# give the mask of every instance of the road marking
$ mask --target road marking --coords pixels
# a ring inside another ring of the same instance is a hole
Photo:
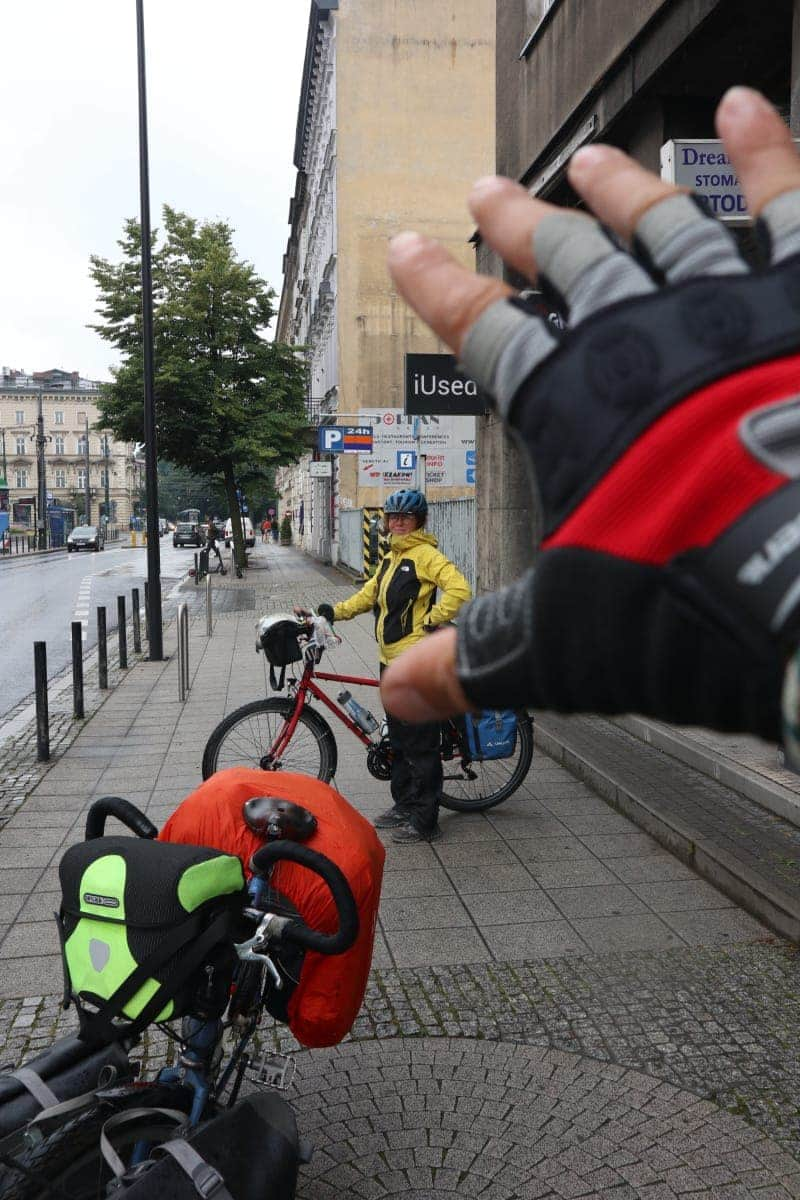
[[[88,616],[90,607],[92,580],[92,575],[87,575],[82,581],[79,590],[74,613],[73,620],[79,620],[82,627],[82,641],[86,642],[88,639]]]

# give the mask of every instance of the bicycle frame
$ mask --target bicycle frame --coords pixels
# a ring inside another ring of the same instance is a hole
[[[312,695],[321,702],[367,747],[374,744],[371,737],[364,732],[352,719],[342,707],[317,686],[314,678],[325,681],[374,687],[379,687],[380,680],[370,677],[361,677],[324,672],[316,672],[314,662],[308,662],[299,681],[289,680],[289,688],[296,701],[294,710],[287,723],[280,732],[270,751],[271,757],[279,759],[291,740],[308,695]]]

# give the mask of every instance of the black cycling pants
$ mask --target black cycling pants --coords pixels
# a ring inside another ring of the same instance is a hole
[[[408,815],[411,823],[423,833],[429,833],[436,827],[443,782],[443,774],[440,750],[440,727],[438,723],[412,724],[387,714],[388,734],[393,753],[391,781],[391,792],[395,806]]]

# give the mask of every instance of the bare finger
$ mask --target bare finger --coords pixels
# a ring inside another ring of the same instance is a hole
[[[506,179],[494,177],[478,181],[471,194],[469,204],[483,237],[508,263],[532,279],[544,277],[560,296],[573,324],[606,304],[653,290],[653,283],[638,264],[619,250],[595,221],[583,214],[564,210],[530,197],[523,187]]]
[[[630,240],[642,214],[654,204],[678,192],[675,186],[663,181],[620,150],[610,145],[599,144],[581,148],[573,155],[568,168],[569,182],[600,220],[626,240]]]
[[[725,94],[717,110],[716,125],[746,196],[750,215],[756,218],[771,200],[785,192],[800,188],[800,160],[787,127],[776,111],[760,93],[746,87],[734,87]]]
[[[417,233],[404,232],[391,239],[388,258],[389,271],[400,294],[437,335],[459,355],[466,334],[484,310],[497,300],[512,295],[512,289],[497,279],[476,274],[465,269],[438,243]]]
[[[386,710],[403,720],[418,722],[436,721],[468,710],[472,707],[460,686],[456,672],[456,629],[447,629],[413,646],[392,663],[383,674],[381,682],[381,697]]]

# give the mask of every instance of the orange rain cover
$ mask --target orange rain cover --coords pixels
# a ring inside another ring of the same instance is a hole
[[[330,858],[340,868],[351,886],[361,922],[357,942],[346,953],[330,957],[307,951],[299,982],[288,1004],[289,1028],[300,1043],[311,1048],[335,1045],[348,1033],[361,1007],[371,962],[385,855],[385,851],[373,827],[332,786],[310,776],[282,772],[266,773],[262,771],[237,767],[217,772],[184,800],[165,824],[158,840],[211,847],[239,856],[249,878],[250,856],[265,843],[248,829],[242,816],[242,805],[253,796],[274,795],[304,806],[317,817],[317,830],[305,844]],[[319,877],[294,863],[280,862],[275,869],[271,884],[292,902],[308,925],[329,933],[337,928],[336,910],[326,885]]]

